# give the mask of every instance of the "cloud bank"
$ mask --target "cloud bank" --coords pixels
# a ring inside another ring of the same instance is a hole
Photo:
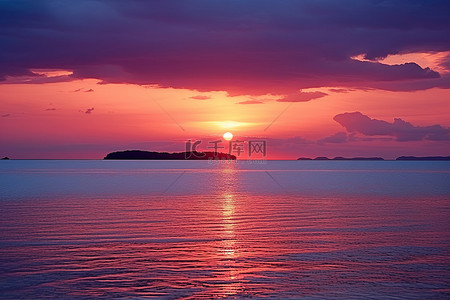
[[[277,100],[279,102],[306,102],[315,99],[321,98],[328,95],[328,94],[321,92],[317,91],[315,92],[301,92],[294,94],[287,95],[282,98]]]
[[[450,129],[440,125],[424,126],[415,126],[410,123],[405,121],[400,118],[395,118],[393,124],[382,120],[373,119],[359,112],[355,112],[349,113],[345,113],[336,115],[333,119],[345,128],[349,132],[353,132],[360,133],[367,136],[392,136],[398,141],[415,141],[426,140],[439,141],[450,140]]]
[[[334,86],[353,88],[376,88],[390,90],[414,90],[435,87],[450,88],[450,78],[428,68],[423,68],[413,62],[395,65],[382,64],[376,60],[391,54],[419,52],[437,52],[450,50],[450,30],[450,1],[401,1],[351,0],[344,2],[331,0],[281,1],[254,0],[242,1],[222,1],[216,0],[168,1],[94,1],[82,0],[73,2],[44,0],[40,1],[0,1],[0,81],[10,76],[22,76],[39,77],[30,69],[60,69],[73,71],[73,74],[51,80],[66,80],[78,78],[97,78],[104,82],[146,84],[154,84],[164,87],[185,88],[207,91],[223,90],[232,95],[294,94],[301,89]],[[362,54],[367,61],[351,59]],[[448,68],[448,60],[441,63]]]

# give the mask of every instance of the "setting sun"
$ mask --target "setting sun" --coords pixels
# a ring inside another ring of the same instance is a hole
[[[227,132],[223,134],[223,138],[228,141],[229,141],[233,138],[233,134],[231,132]]]

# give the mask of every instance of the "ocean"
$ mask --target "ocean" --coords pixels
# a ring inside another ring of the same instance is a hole
[[[393,299],[442,299],[450,297],[450,161],[127,161],[101,160],[10,160],[0,162],[0,299],[209,299],[213,298],[334,299],[386,298]]]

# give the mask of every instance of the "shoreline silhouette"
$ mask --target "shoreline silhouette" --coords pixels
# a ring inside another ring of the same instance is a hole
[[[195,151],[189,152],[176,152],[172,153],[166,152],[156,152],[137,150],[127,150],[125,151],[120,151],[112,152],[106,155],[103,159],[114,159],[149,160],[236,160],[236,156],[230,154],[219,152],[199,152]]]
[[[315,158],[301,157],[296,160],[319,160],[323,161],[334,160],[344,160],[348,161],[349,160],[370,161],[384,161],[385,159],[381,157],[350,157],[352,158],[340,157],[329,158],[327,157],[320,156]],[[404,160],[409,161],[448,161],[450,160],[450,156],[427,156],[423,157],[409,156],[400,156],[395,159],[396,161],[400,161]]]

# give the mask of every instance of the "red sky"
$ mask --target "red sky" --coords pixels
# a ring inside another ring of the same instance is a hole
[[[440,16],[441,7],[433,2],[420,8],[406,5],[400,15],[392,16],[390,12],[398,3],[393,1],[387,9],[371,1],[345,10],[329,1],[321,1],[317,4],[293,4],[294,15],[286,5],[263,6],[253,10],[243,4],[201,6],[195,0],[189,10],[177,5],[158,4],[155,8],[139,2],[125,9],[103,2],[96,3],[98,12],[81,12],[94,2],[81,1],[71,10],[45,2],[29,7],[21,7],[6,3],[2,13],[5,24],[0,31],[0,42],[5,45],[0,62],[0,143],[0,155],[12,158],[102,158],[110,151],[133,149],[161,151],[184,151],[186,139],[202,140],[200,151],[228,130],[238,139],[246,141],[257,138],[267,140],[268,159],[295,159],[302,156],[379,156],[390,159],[403,155],[450,155],[450,43],[447,32],[450,23]],[[360,15],[370,10],[376,17],[366,20]],[[425,11],[435,12],[434,18],[422,15]],[[332,12],[339,9],[348,19]],[[226,19],[207,17],[222,14]],[[317,8],[330,9],[328,14]]]

